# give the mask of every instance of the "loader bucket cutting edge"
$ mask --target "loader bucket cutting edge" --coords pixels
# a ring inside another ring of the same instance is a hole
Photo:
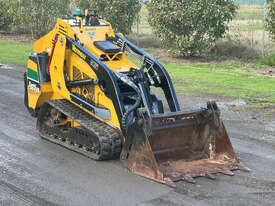
[[[132,172],[137,174],[171,186],[175,186],[174,182],[181,180],[194,183],[193,177],[204,176],[214,179],[213,173],[222,173],[228,175],[233,175],[232,170],[241,170],[250,171],[242,163],[235,153],[222,121],[219,116],[220,113],[216,105],[214,106],[208,103],[208,108],[184,112],[177,112],[165,114],[155,115],[149,118],[142,114],[143,124],[138,123],[130,128],[121,156],[122,161]]]

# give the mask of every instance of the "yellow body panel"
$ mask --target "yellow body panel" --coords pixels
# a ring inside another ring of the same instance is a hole
[[[53,91],[50,83],[45,83],[40,85],[40,91],[39,93],[35,92],[28,87],[28,91],[29,107],[33,109],[40,108],[44,102],[44,101],[52,99],[60,99],[60,95],[53,93]]]
[[[54,38],[56,34],[61,32],[71,38],[74,38],[73,31],[72,33],[71,27],[69,24],[61,19],[57,19],[57,22],[53,30],[52,30],[47,34],[39,39],[40,40],[35,41],[34,46],[34,52],[48,52],[49,54],[51,53],[52,45]],[[63,32],[64,31],[66,32]]]
[[[37,64],[33,61],[32,60],[28,60],[28,68],[29,68],[34,71],[37,72],[38,72],[37,68]]]
[[[54,55],[53,54],[52,59],[50,67],[50,75],[52,88],[54,93],[58,93],[61,96],[67,99],[70,99],[70,94],[66,86],[64,76],[64,62],[65,58],[66,42],[66,38],[65,38],[61,36],[58,39],[57,43],[56,43]]]
[[[28,84],[28,88],[27,89],[28,91],[29,107],[33,109],[40,108],[44,102],[44,101],[52,99],[59,99],[63,97],[60,94],[56,93],[53,92],[52,86],[50,82],[45,82],[47,83],[40,84],[40,89],[39,91],[35,89],[32,88],[32,84]],[[28,67],[27,74],[29,71],[33,71],[37,73],[38,76],[38,73],[37,64],[33,61],[32,60],[28,60]]]
[[[85,48],[92,52],[98,59],[102,55],[106,55],[104,52],[94,46],[94,42],[97,41],[105,41],[106,39],[105,35],[107,34],[109,36],[114,36],[114,33],[111,26],[102,26],[98,27],[94,26],[96,27],[88,27],[84,28],[82,33],[80,32],[80,28],[78,27],[73,27],[72,30],[74,33],[78,34],[77,36],[80,40],[80,41],[84,43]],[[108,59],[110,60],[104,63],[110,68],[116,70],[120,72],[124,72],[128,71],[132,67],[136,68],[136,66],[127,59],[125,53],[122,52],[114,55],[120,55],[121,57],[122,58],[118,61],[112,61],[112,59]],[[88,35],[92,35],[93,33],[94,33],[93,39]]]
[[[64,70],[69,76],[70,80],[73,80],[73,67],[80,69],[82,73],[86,74],[88,77],[93,79],[96,78],[96,74],[93,71],[87,64],[84,60],[83,60],[77,55],[69,50],[66,53],[66,61],[67,59],[66,65],[68,65]],[[98,106],[102,106],[110,110],[111,115],[111,119],[110,120],[106,119],[102,119],[98,117],[97,118],[110,124],[119,128],[120,128],[120,126],[116,111],[112,102],[104,93],[97,84],[94,87],[94,103]],[[92,114],[92,113],[82,107],[87,112]]]

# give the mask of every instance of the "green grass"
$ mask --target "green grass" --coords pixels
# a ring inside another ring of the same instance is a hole
[[[194,96],[198,96],[202,94],[206,94],[245,99],[250,105],[257,105],[263,103],[270,103],[275,105],[275,78],[263,76],[249,71],[248,66],[243,63],[235,61],[224,61],[226,62],[194,63],[189,65],[163,64],[172,78],[175,89],[178,94]],[[137,61],[131,59],[135,64],[140,65]],[[263,67],[259,65],[257,66],[263,68]]]
[[[237,31],[235,30],[244,31],[251,31],[262,30],[263,26],[263,25],[262,21],[258,20],[252,21],[243,20],[236,22],[232,22],[231,29],[231,31]]]
[[[165,65],[173,80],[177,92],[189,95],[198,95],[201,93],[211,94],[244,99],[253,104],[261,102],[265,102],[275,104],[275,79],[270,77],[261,76],[249,71],[245,70],[245,66],[240,63],[232,62],[219,63],[213,62],[211,63],[197,63],[186,66],[182,65],[175,65],[171,64]]]
[[[259,63],[263,65],[271,66],[275,66],[275,54],[271,54],[271,55],[264,56],[260,58]]]
[[[0,40],[0,63],[9,64],[27,64],[28,57],[29,55],[32,51],[33,47],[31,43],[22,43],[6,41]]]

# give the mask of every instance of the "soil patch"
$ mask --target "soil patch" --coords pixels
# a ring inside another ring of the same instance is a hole
[[[0,33],[0,40],[13,41],[18,42],[31,43],[35,41],[35,40],[28,36],[23,34],[22,35],[14,34],[6,34]]]
[[[261,70],[250,68],[248,70],[256,73],[260,75],[271,77],[275,78],[273,77],[275,77],[275,67],[269,67],[269,68],[262,70]]]

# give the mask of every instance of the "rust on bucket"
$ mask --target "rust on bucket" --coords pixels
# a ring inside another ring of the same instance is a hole
[[[125,143],[121,156],[121,158],[126,166],[133,172],[140,175],[171,186],[175,186],[174,182],[181,180],[189,182],[195,182],[194,177],[203,176],[213,179],[216,177],[212,174],[221,173],[228,175],[233,175],[232,170],[250,170],[244,167],[242,163],[235,153],[223,123],[220,118],[220,111],[215,103],[209,101],[207,108],[203,108],[195,110],[162,114],[149,116],[145,113],[138,114],[143,121],[139,121],[130,128],[127,136],[132,138]]]

